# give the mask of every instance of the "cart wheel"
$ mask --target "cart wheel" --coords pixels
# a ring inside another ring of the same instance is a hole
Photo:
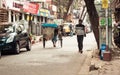
[[[45,48],[45,38],[43,38],[43,48]]]

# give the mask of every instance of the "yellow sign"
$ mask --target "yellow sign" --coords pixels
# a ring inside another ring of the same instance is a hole
[[[102,8],[108,8],[108,0],[102,0]]]
[[[49,13],[49,11],[45,9],[41,9],[38,11],[42,12]]]

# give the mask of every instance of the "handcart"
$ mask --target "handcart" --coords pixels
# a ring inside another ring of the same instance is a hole
[[[44,24],[42,24],[43,36],[43,48],[45,48],[46,41],[51,40],[52,40],[54,36],[54,32],[55,28],[58,28],[58,36],[57,34],[58,38],[57,36],[58,42],[60,41],[60,45],[62,48],[62,35],[57,24],[56,24],[42,23]]]

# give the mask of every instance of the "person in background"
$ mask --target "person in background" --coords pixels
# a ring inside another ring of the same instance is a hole
[[[63,25],[60,25],[60,30],[63,36],[64,36]]]
[[[75,26],[75,31],[77,36],[78,48],[80,53],[81,53],[83,52],[82,48],[83,50],[83,40],[85,35],[86,37],[85,31],[85,27],[82,23],[82,21],[83,20],[79,19],[79,23]]]
[[[54,31],[54,37],[52,38],[53,46],[56,47],[57,38],[58,34],[58,28],[55,28]]]
[[[73,25],[71,23],[69,26],[70,32],[70,36],[73,36]]]

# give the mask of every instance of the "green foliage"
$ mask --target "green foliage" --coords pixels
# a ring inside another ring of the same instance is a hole
[[[53,0],[53,4],[57,6],[58,9],[57,10],[59,16],[57,17],[61,18],[65,18],[67,12],[68,12],[71,5],[71,2],[73,2],[72,5],[72,9],[71,10],[75,9],[79,9],[79,7],[83,4],[79,3],[83,0]]]
[[[57,12],[59,13],[59,18],[63,18],[64,15],[67,11],[68,4],[70,0],[53,0],[54,5],[56,5],[58,9],[57,8]]]
[[[53,0],[53,2],[58,8],[58,12],[62,11],[60,12],[66,12],[66,9],[68,5],[69,1],[70,0]]]

